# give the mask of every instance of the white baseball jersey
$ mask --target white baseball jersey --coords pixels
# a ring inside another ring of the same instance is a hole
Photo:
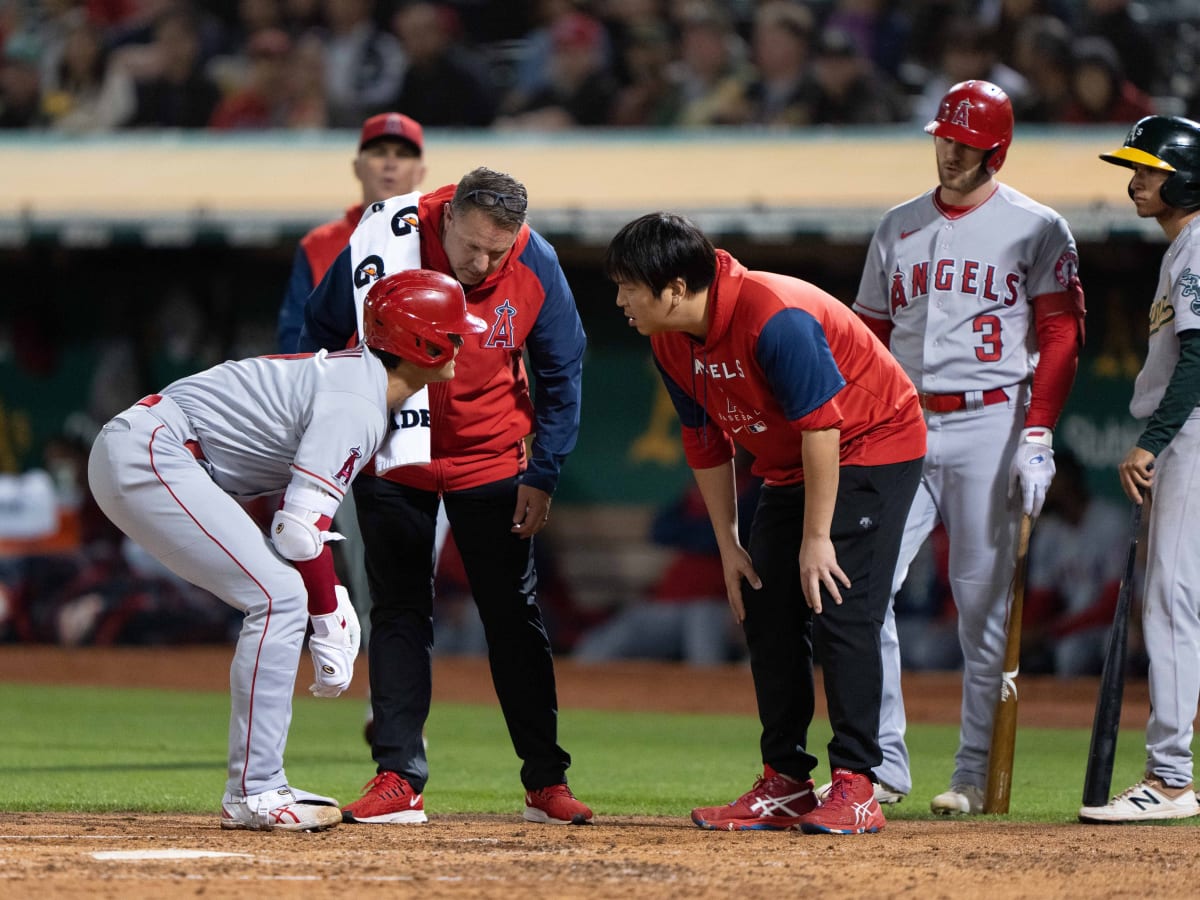
[[[1006,387],[1029,380],[1036,362],[1036,344],[1030,300],[1042,294],[1062,292],[1076,273],[1078,261],[1074,240],[1064,219],[1057,212],[1000,183],[990,198],[960,216],[938,204],[933,190],[886,212],[871,242],[854,309],[866,317],[892,320],[891,350],[920,392],[950,393]]]
[[[1178,235],[1165,253],[1161,264],[1158,285],[1150,310],[1149,339],[1146,360],[1136,380],[1129,410],[1134,417],[1141,419],[1150,417],[1161,402],[1179,358],[1180,350],[1178,335],[1183,331],[1200,329],[1200,230],[1199,219],[1194,219]]]
[[[352,481],[380,445],[387,431],[387,375],[382,363],[361,345],[333,353],[321,351],[314,355],[269,356],[226,362],[172,383],[160,393],[175,401],[191,422],[213,480],[228,493],[245,498],[283,490],[297,474],[341,498]]]

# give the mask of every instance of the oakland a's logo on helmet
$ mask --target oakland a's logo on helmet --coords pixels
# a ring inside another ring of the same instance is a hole
[[[385,270],[382,258],[377,255],[370,255],[357,265],[353,275],[353,280],[355,287],[362,288],[384,276]]]

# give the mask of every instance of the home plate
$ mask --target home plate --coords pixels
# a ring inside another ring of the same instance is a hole
[[[216,858],[227,857],[249,857],[253,854],[184,849],[152,849],[150,850],[102,851],[92,853],[93,858],[103,860],[144,860]]]

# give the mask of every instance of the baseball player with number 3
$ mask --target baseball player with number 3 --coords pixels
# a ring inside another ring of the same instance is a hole
[[[1063,217],[995,179],[1012,141],[1013,113],[1007,94],[987,81],[968,81],[951,86],[925,130],[934,137],[939,186],[887,212],[871,242],[854,309],[889,348],[917,387],[929,433],[922,480],[907,520],[892,595],[902,585],[910,563],[938,521],[944,523],[950,541],[949,576],[959,615],[959,636],[964,658],[960,741],[949,789],[932,799],[933,812],[947,814],[982,812],[992,729],[1005,652],[1007,600],[1014,569],[1016,534],[1021,513],[1037,517],[1054,473],[1052,433],[1073,381],[1083,337],[1084,303],[1074,239]],[[882,637],[884,684],[880,737],[883,762],[876,770],[878,799],[897,803],[911,790],[894,608],[889,602]]]
[[[342,819],[338,801],[290,787],[282,765],[301,647],[309,622],[315,679],[310,689],[317,697],[336,697],[349,686],[359,645],[359,625],[347,591],[337,583],[328,542],[341,537],[329,531],[334,512],[360,469],[400,431],[390,427],[393,411],[425,384],[452,379],[461,335],[485,330],[483,321],[467,313],[464,292],[454,279],[425,269],[400,273],[376,283],[364,303],[364,341],[346,351],[262,357],[226,362],[180,380],[143,399],[104,425],[89,458],[89,484],[101,509],[123,531],[175,573],[245,614],[231,669],[228,777],[222,804],[222,829],[314,831],[330,828]],[[237,500],[286,490],[267,536]]]
[[[1118,467],[1122,488],[1134,504],[1143,504],[1143,492],[1151,495],[1143,605],[1143,631],[1149,662],[1150,715],[1146,735],[1147,765],[1142,779],[1101,806],[1085,806],[1078,812],[1081,822],[1118,823],[1191,817],[1200,814],[1193,781],[1192,737],[1200,690],[1200,594],[1200,533],[1195,524],[1200,506],[1200,282],[1200,123],[1180,117],[1148,116],[1133,124],[1122,147],[1099,158],[1134,170],[1127,189],[1139,217],[1156,219],[1169,241],[1149,310],[1149,342],[1146,360],[1136,380],[1129,412],[1146,423],[1143,432]]]

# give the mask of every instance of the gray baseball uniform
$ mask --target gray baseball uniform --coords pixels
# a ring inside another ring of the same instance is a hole
[[[1143,610],[1143,631],[1149,658],[1150,717],[1147,728],[1147,770],[1174,787],[1193,782],[1191,743],[1200,689],[1200,602],[1196,587],[1200,583],[1200,534],[1195,526],[1200,505],[1200,410],[1198,406],[1156,459],[1149,522]],[[1151,307],[1147,358],[1135,384],[1130,413],[1145,420],[1157,410],[1180,356],[1180,332],[1200,330],[1200,219],[1193,219],[1171,243],[1161,264],[1159,280]]]
[[[985,202],[964,213],[941,206],[932,190],[887,212],[871,241],[854,309],[863,316],[892,322],[890,349],[916,386],[926,409],[928,444],[922,480],[907,520],[892,595],[902,586],[910,563],[939,520],[945,524],[950,542],[949,575],[959,615],[959,635],[964,657],[960,744],[951,783],[983,786],[1006,640],[1005,623],[1020,509],[1008,499],[1008,470],[1023,429],[1037,355],[1032,298],[1065,290],[1078,267],[1075,244],[1065,220],[1051,209],[1000,183]],[[879,779],[906,794],[912,788],[908,754],[904,743],[905,717],[900,685],[901,670],[893,604],[889,603],[881,638],[884,666],[880,737],[883,764],[875,770]]]
[[[98,436],[89,459],[89,482],[99,506],[114,523],[174,572],[246,614],[231,667],[231,708],[227,790],[238,797],[286,786],[283,759],[300,653],[308,619],[307,594],[299,573],[278,552],[236,499],[296,489],[306,496],[327,496],[331,512],[384,438],[388,427],[387,374],[381,362],[361,345],[346,351],[230,361],[180,380],[114,417]]]

